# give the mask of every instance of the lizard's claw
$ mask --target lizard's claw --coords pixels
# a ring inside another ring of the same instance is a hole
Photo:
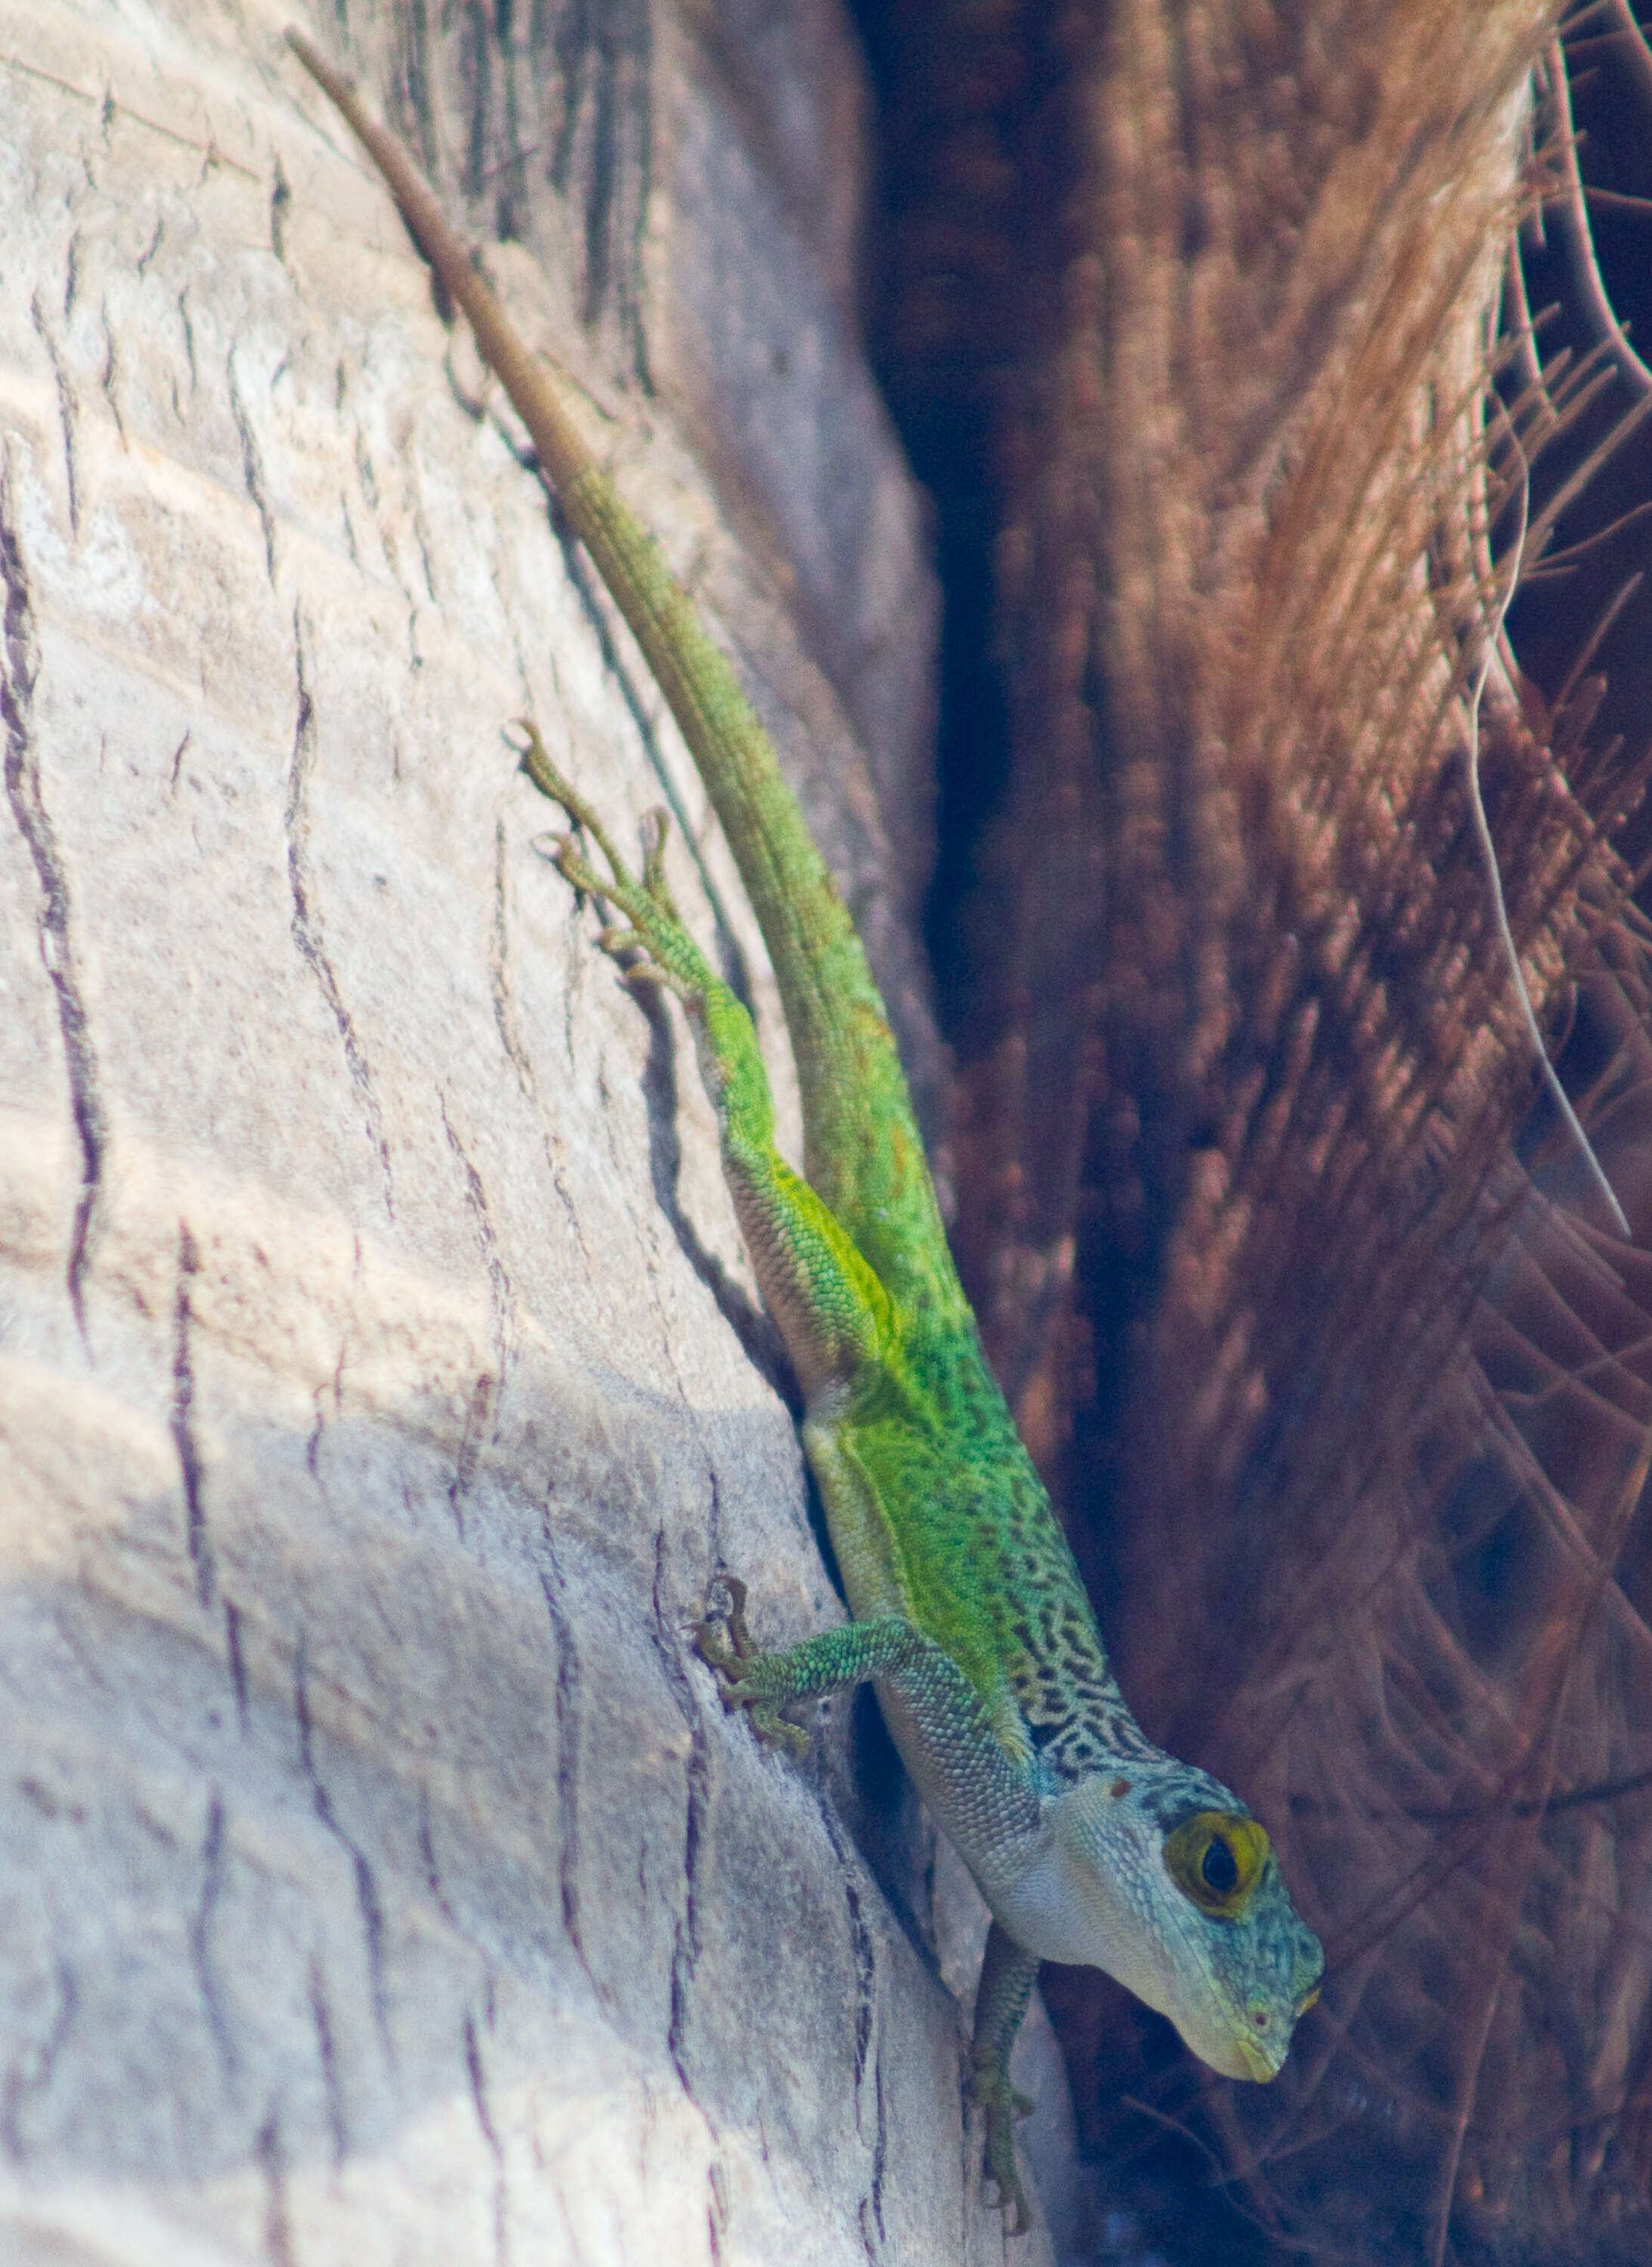
[[[606,895],[606,886],[603,879],[583,856],[573,836],[564,835],[554,838],[551,858],[557,869],[574,889],[591,896],[600,898]]]
[[[736,1576],[723,1577],[729,1598],[725,1633],[717,1618],[707,1618],[698,1622],[693,1633],[696,1653],[718,1676],[723,1706],[731,1712],[746,1708],[755,1734],[767,1743],[782,1746],[799,1758],[808,1751],[809,1736],[801,1728],[784,1720],[778,1712],[789,1695],[783,1688],[783,1656],[760,1653],[753,1642],[745,1619],[746,1586]]]
[[[969,2088],[971,2098],[987,2111],[987,2127],[984,2172],[997,2186],[999,2208],[1008,2216],[1007,2234],[1014,2237],[1027,2234],[1032,2223],[1026,2196],[1017,2169],[1013,2126],[1016,2121],[1031,2114],[1036,2105],[1032,2100],[1013,2089],[1003,2069],[993,2058],[974,2062]]]
[[[725,1618],[728,1634],[725,1639],[714,1618],[702,1619],[696,1626],[696,1645],[702,1659],[721,1670],[755,1657],[758,1650],[752,1641],[745,1612],[749,1593],[742,1579],[727,1574],[722,1579],[730,1601]]]

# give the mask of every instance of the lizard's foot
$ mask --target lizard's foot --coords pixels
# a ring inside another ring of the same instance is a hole
[[[696,1653],[718,1676],[723,1705],[728,1710],[747,1709],[755,1734],[769,1743],[782,1746],[799,1757],[808,1751],[809,1736],[802,1728],[783,1720],[778,1710],[795,1695],[785,1654],[760,1653],[751,1639],[745,1618],[746,1587],[737,1576],[722,1577],[730,1599],[725,1633],[717,1618],[703,1618],[694,1628]]]
[[[616,907],[632,926],[605,928],[598,941],[610,954],[635,951],[642,957],[625,971],[628,982],[659,984],[675,992],[690,1009],[701,1007],[715,978],[685,928],[664,875],[664,860],[669,818],[662,808],[650,812],[642,874],[636,877],[617,851],[591,803],[554,767],[532,720],[516,720],[525,739],[518,751],[521,770],[539,790],[556,804],[599,851],[609,870],[605,877],[582,855],[571,835],[557,840],[554,862],[573,887]]]
[[[969,2090],[971,2099],[988,2112],[984,2172],[997,2186],[999,2205],[1009,2219],[1007,2234],[1017,2237],[1028,2232],[1032,2223],[1025,2194],[1017,2169],[1014,2135],[1014,2122],[1031,2114],[1036,2104],[1012,2087],[1002,2063],[995,2055],[974,2058]]]

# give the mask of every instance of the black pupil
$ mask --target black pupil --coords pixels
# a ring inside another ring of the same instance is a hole
[[[1208,1845],[1200,1863],[1200,1871],[1203,1881],[1214,1894],[1223,1897],[1230,1895],[1238,1884],[1238,1867],[1230,1845],[1223,1838],[1215,1835]]]

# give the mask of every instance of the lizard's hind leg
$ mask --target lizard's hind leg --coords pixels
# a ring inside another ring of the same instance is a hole
[[[659,983],[677,993],[687,1007],[703,1011],[712,993],[724,988],[685,927],[664,873],[667,819],[664,810],[651,811],[642,877],[634,876],[614,846],[593,805],[554,767],[534,723],[524,718],[519,724],[525,735],[520,767],[532,782],[591,839],[610,869],[604,877],[580,854],[570,836],[558,841],[554,862],[574,887],[609,904],[625,915],[631,928],[606,929],[600,942],[613,954],[634,949],[646,957],[625,972],[628,980]]]
[[[655,813],[641,877],[632,875],[587,799],[556,771],[534,727],[525,722],[522,769],[585,833],[609,868],[606,877],[582,855],[571,838],[559,842],[554,862],[569,883],[613,906],[632,926],[605,931],[601,943],[613,953],[635,950],[642,957],[625,972],[628,981],[662,984],[682,999],[696,1036],[702,1076],[717,1113],[723,1169],[766,1305],[781,1329],[806,1396],[855,1378],[890,1330],[889,1302],[881,1284],[819,1194],[790,1168],[775,1148],[774,1100],[750,1014],[688,934],[672,899],[664,873],[664,813]]]
[[[1025,2195],[1017,2170],[1012,2122],[1032,2111],[1035,2104],[1013,2088],[1010,2078],[1010,2058],[1039,1970],[1039,1959],[1017,1942],[995,1917],[989,1931],[978,1988],[971,2061],[970,2094],[987,2112],[985,2171],[996,2183],[1010,2234],[1024,2234],[1031,2224]]]

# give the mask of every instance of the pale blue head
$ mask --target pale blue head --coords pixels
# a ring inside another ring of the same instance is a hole
[[[1131,1758],[1115,1772],[1100,1771],[1053,1798],[1039,1851],[1009,1897],[995,1899],[1001,1917],[1019,1941],[1039,1956],[1103,1969],[1172,2022],[1193,2053],[1225,2076],[1262,2081],[1274,2078],[1283,2062],[1296,2021],[1316,1998],[1325,1963],[1318,1939],[1298,1916],[1285,1887],[1269,1836],[1229,1791],[1208,1775],[1168,1757]]]

